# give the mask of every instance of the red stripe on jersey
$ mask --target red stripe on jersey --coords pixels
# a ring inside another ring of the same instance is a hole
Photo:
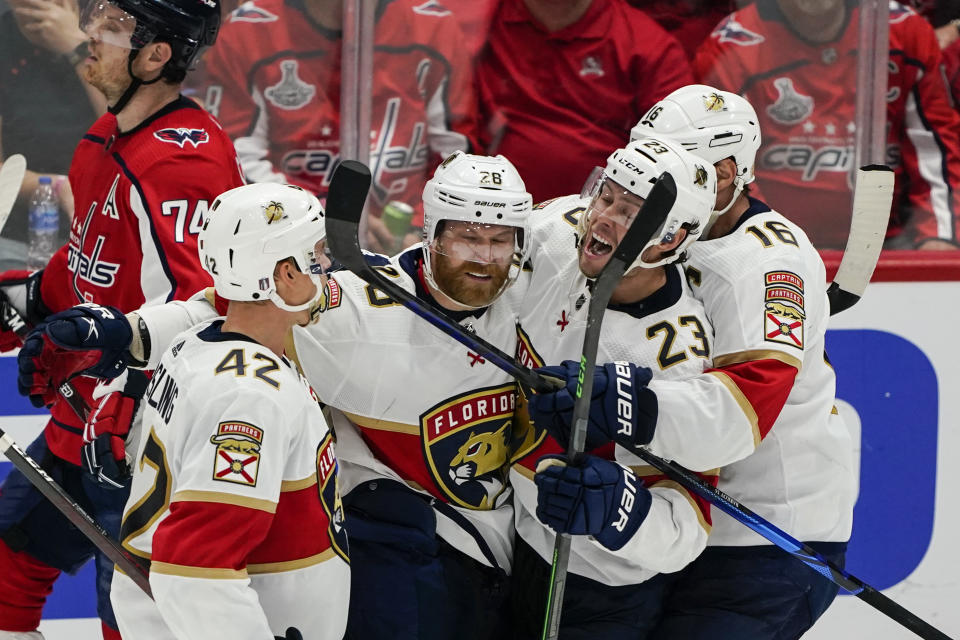
[[[189,567],[244,569],[253,550],[259,547],[272,529],[273,514],[255,509],[221,503],[178,501],[170,504],[170,515],[160,523],[153,537],[153,547],[152,560]]]
[[[450,500],[436,485],[424,460],[423,447],[420,435],[373,429],[357,425],[359,431],[376,459],[382,461],[397,472],[402,479],[414,482],[435,497],[445,502]]]
[[[266,539],[250,553],[247,560],[249,564],[262,564],[292,561],[315,556],[331,547],[328,533],[329,521],[319,496],[318,488],[315,484],[307,488],[281,493],[273,520]]]
[[[761,439],[766,437],[783,408],[792,389],[798,371],[796,367],[774,359],[764,359],[734,364],[716,369],[709,369],[705,372],[718,371],[726,375],[737,387],[757,415],[759,432]]]
[[[681,491],[691,499],[699,510],[704,520],[708,525],[712,526],[711,503],[679,484],[676,488]],[[659,474],[642,477],[642,481],[647,488],[649,488],[661,482],[665,481],[675,483],[669,476]],[[700,473],[695,473],[703,482],[716,488],[718,484],[719,475],[711,475]]]

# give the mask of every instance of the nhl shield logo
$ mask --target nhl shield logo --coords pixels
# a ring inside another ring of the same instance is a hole
[[[777,90],[779,95],[775,103],[767,107],[766,111],[771,118],[780,124],[791,125],[801,122],[810,116],[814,108],[814,101],[812,97],[802,95],[795,89],[792,78],[782,77],[774,80],[774,86]]]
[[[305,82],[298,77],[299,62],[295,60],[285,60],[280,63],[282,77],[280,82],[265,89],[264,94],[267,100],[279,108],[285,110],[295,110],[304,106],[312,99],[316,92],[316,87]]]
[[[252,486],[256,485],[263,434],[260,428],[242,421],[229,421],[219,423],[216,435],[211,436],[210,442],[216,446],[213,479]]]
[[[444,401],[421,415],[421,433],[425,456],[434,482],[453,503],[472,509],[491,509],[506,486],[508,449],[516,401],[515,388],[512,384],[478,390]]]

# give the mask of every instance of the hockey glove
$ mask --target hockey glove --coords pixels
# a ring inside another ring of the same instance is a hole
[[[43,270],[33,273],[27,271],[13,270],[0,273],[0,352],[10,351],[20,347],[23,341],[21,334],[26,332],[30,327],[40,323],[50,312],[42,302],[40,294],[40,286]]]
[[[296,627],[291,627],[286,630],[285,636],[275,636],[275,640],[303,640],[303,637],[301,633]]]
[[[657,417],[657,396],[646,386],[652,378],[651,369],[627,363],[617,362],[595,367],[586,444],[586,450],[592,450],[612,440],[630,449],[649,443],[652,439]],[[530,414],[536,426],[546,429],[564,447],[568,446],[579,377],[579,363],[567,360],[559,366],[551,366],[538,369],[538,373],[566,380],[565,387],[555,392],[534,394],[529,399]]]
[[[133,424],[138,421],[138,411],[149,380],[143,371],[129,369],[113,380],[98,384],[92,398],[100,400],[84,427],[81,460],[84,469],[106,488],[122,488],[130,475],[130,469],[126,457],[126,443]]]
[[[132,338],[132,331],[124,315],[117,308],[88,304],[83,304],[50,316],[29,334],[18,356],[18,388],[21,395],[30,396],[31,402],[38,407],[50,404],[55,396],[57,385],[79,374],[109,379],[118,376],[126,367],[126,354]]]
[[[652,498],[648,490],[630,469],[608,460],[586,455],[578,466],[568,465],[564,456],[545,456],[538,461],[537,472],[534,479],[538,489],[537,516],[542,522],[559,533],[575,535],[591,535],[603,546],[614,551],[622,548],[642,524],[650,508]]]

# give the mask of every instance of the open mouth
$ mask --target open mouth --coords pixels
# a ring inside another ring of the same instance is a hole
[[[492,275],[468,271],[464,274],[472,279],[479,281],[486,282],[492,279]]]
[[[587,245],[585,248],[585,252],[594,257],[602,257],[613,251],[613,245],[609,240],[594,232],[593,232]]]

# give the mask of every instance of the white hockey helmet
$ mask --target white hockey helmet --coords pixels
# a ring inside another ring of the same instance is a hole
[[[680,257],[687,246],[699,238],[711,216],[716,198],[716,172],[703,160],[683,150],[678,144],[651,137],[642,137],[611,153],[603,170],[595,170],[584,189],[583,196],[592,198],[586,211],[581,215],[578,226],[578,243],[592,240],[585,237],[590,219],[601,212],[606,206],[602,201],[606,187],[619,188],[643,199],[647,198],[658,177],[666,172],[673,176],[677,189],[677,197],[664,223],[652,237],[627,271],[637,267],[649,268],[674,262]],[[644,251],[663,242],[671,242],[682,227],[687,230],[686,238],[669,254],[653,263],[640,260]]]
[[[736,94],[705,85],[689,85],[676,90],[654,105],[631,130],[631,141],[643,136],[653,136],[678,142],[683,149],[713,164],[732,156],[737,169],[734,196],[724,209],[716,212],[718,216],[728,210],[745,186],[753,181],[756,156],[761,144],[759,121],[752,105],[744,98]]]
[[[430,248],[437,249],[437,235],[442,229],[442,221],[456,221],[488,226],[506,226],[517,228],[510,272],[503,286],[490,301],[500,295],[517,278],[530,251],[531,237],[529,216],[532,209],[532,199],[515,167],[503,156],[479,156],[456,151],[444,160],[424,187],[423,195],[424,219],[424,275],[433,287],[441,290],[434,278]]]
[[[217,293],[225,299],[236,301],[271,301],[279,307],[288,311],[311,309],[313,320],[319,310],[318,303],[324,293],[321,241],[325,239],[324,212],[318,198],[297,186],[275,183],[259,183],[238,187],[222,193],[213,203],[198,239],[198,250],[202,266],[212,276]],[[309,274],[317,287],[317,292],[311,300],[301,305],[288,305],[277,293],[274,274],[277,263],[291,257],[302,273]]]

